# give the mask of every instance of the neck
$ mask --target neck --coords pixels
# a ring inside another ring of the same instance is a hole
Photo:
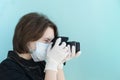
[[[28,53],[21,53],[23,54],[18,54],[19,56],[27,60],[30,60],[32,58],[30,54]]]

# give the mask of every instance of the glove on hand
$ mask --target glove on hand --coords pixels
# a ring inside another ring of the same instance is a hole
[[[72,59],[76,57],[80,56],[81,52],[82,51],[78,51],[76,54],[76,50],[75,45],[74,47],[73,45],[71,50],[70,45],[66,46],[68,47],[68,54],[66,58],[65,58],[63,62],[58,65],[58,69],[63,69],[63,63]]]
[[[52,45],[51,43],[49,47],[48,47],[46,59],[46,65],[45,70],[50,70],[57,71],[57,68],[59,64],[63,62],[63,60],[67,57],[68,53],[68,47],[66,47],[66,43],[64,42],[63,41],[61,45],[60,46],[61,40],[61,38],[58,38],[56,41],[55,46],[54,44],[53,48],[51,47]]]

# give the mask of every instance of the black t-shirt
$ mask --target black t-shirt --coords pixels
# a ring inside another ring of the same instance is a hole
[[[44,80],[45,75],[44,71],[45,65],[46,64],[45,61],[35,62],[34,63],[33,59],[29,60],[26,60],[18,56],[17,53],[16,53],[13,51],[9,51],[8,54],[7,60],[6,58],[5,60],[1,62],[0,67],[0,80]]]

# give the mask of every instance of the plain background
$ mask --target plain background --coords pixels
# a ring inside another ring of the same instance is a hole
[[[14,31],[14,29],[19,19],[25,14],[31,12],[35,12],[42,13],[46,15],[57,25],[59,30],[59,34],[63,36],[68,36],[71,40],[75,40],[81,42],[81,49],[82,53],[81,56],[71,61],[67,62],[67,66],[66,64],[65,69],[66,80],[120,80],[120,0],[0,0],[0,62],[6,58],[8,50],[12,50],[12,39]]]

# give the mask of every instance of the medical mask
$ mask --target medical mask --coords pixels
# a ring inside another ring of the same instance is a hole
[[[36,49],[32,51],[30,50],[32,58],[35,62],[37,62],[45,60],[47,52],[47,49],[49,44],[44,43],[40,42],[36,42]]]

